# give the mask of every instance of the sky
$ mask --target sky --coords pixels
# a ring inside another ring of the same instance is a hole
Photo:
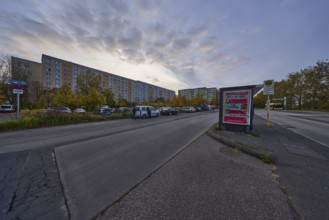
[[[264,80],[272,79],[279,81],[286,78],[288,74],[315,65],[317,61],[329,59],[329,0],[172,0],[59,0],[53,1],[31,0],[0,0],[0,54],[19,57],[41,63],[41,55],[44,54],[128,78],[145,82],[176,91],[180,89],[203,87],[226,87],[262,84]]]

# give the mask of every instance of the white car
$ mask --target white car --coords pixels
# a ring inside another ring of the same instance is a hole
[[[188,106],[186,107],[184,107],[183,110],[185,113],[191,113],[196,112],[196,109],[194,107]]]
[[[70,113],[72,112],[70,108],[66,107],[51,107],[47,109],[48,112],[61,113]]]
[[[135,118],[140,118],[155,117],[159,117],[160,115],[160,114],[159,110],[158,110],[151,106],[136,106],[134,109],[135,114]]]
[[[86,110],[82,108],[77,108],[73,111],[76,113],[86,113]]]

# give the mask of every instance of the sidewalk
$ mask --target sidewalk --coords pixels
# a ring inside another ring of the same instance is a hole
[[[218,142],[204,134],[183,151],[146,180],[140,185],[111,207],[97,219],[295,219],[297,218],[289,205],[285,196],[268,166],[261,161],[255,158],[228,147]]]
[[[254,121],[254,131],[260,138],[241,133],[223,132],[216,133],[217,139],[223,141],[229,141],[233,147],[243,146],[242,150],[257,157],[261,158],[264,153],[271,156],[273,160],[273,172],[284,193],[286,194],[289,203],[293,210],[299,218],[308,219],[329,219],[329,211],[328,207],[329,201],[329,149],[315,142],[278,125],[272,123],[270,127],[265,126],[265,119],[255,116]],[[241,144],[236,146],[237,141]]]

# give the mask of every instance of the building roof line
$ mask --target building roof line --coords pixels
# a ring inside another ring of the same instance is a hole
[[[176,91],[165,88],[152,84],[144,82],[139,80],[135,80],[128,78],[118,75],[108,72],[100,70],[90,67],[86,66],[76,63],[73,63],[75,62],[65,60],[55,57],[45,54],[42,54],[42,56],[46,56],[52,58],[62,61],[67,62],[81,66],[87,68],[95,70],[100,72],[109,74],[119,77],[129,80],[136,82],[140,82],[145,84],[157,87],[163,89],[173,92],[174,92]]]

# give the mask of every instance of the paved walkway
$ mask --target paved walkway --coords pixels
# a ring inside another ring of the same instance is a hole
[[[99,219],[294,219],[295,217],[293,212],[290,208],[286,198],[280,187],[268,166],[259,160],[228,147],[212,139],[208,135],[204,134],[180,154],[170,161],[150,177],[121,200],[108,209]]]

